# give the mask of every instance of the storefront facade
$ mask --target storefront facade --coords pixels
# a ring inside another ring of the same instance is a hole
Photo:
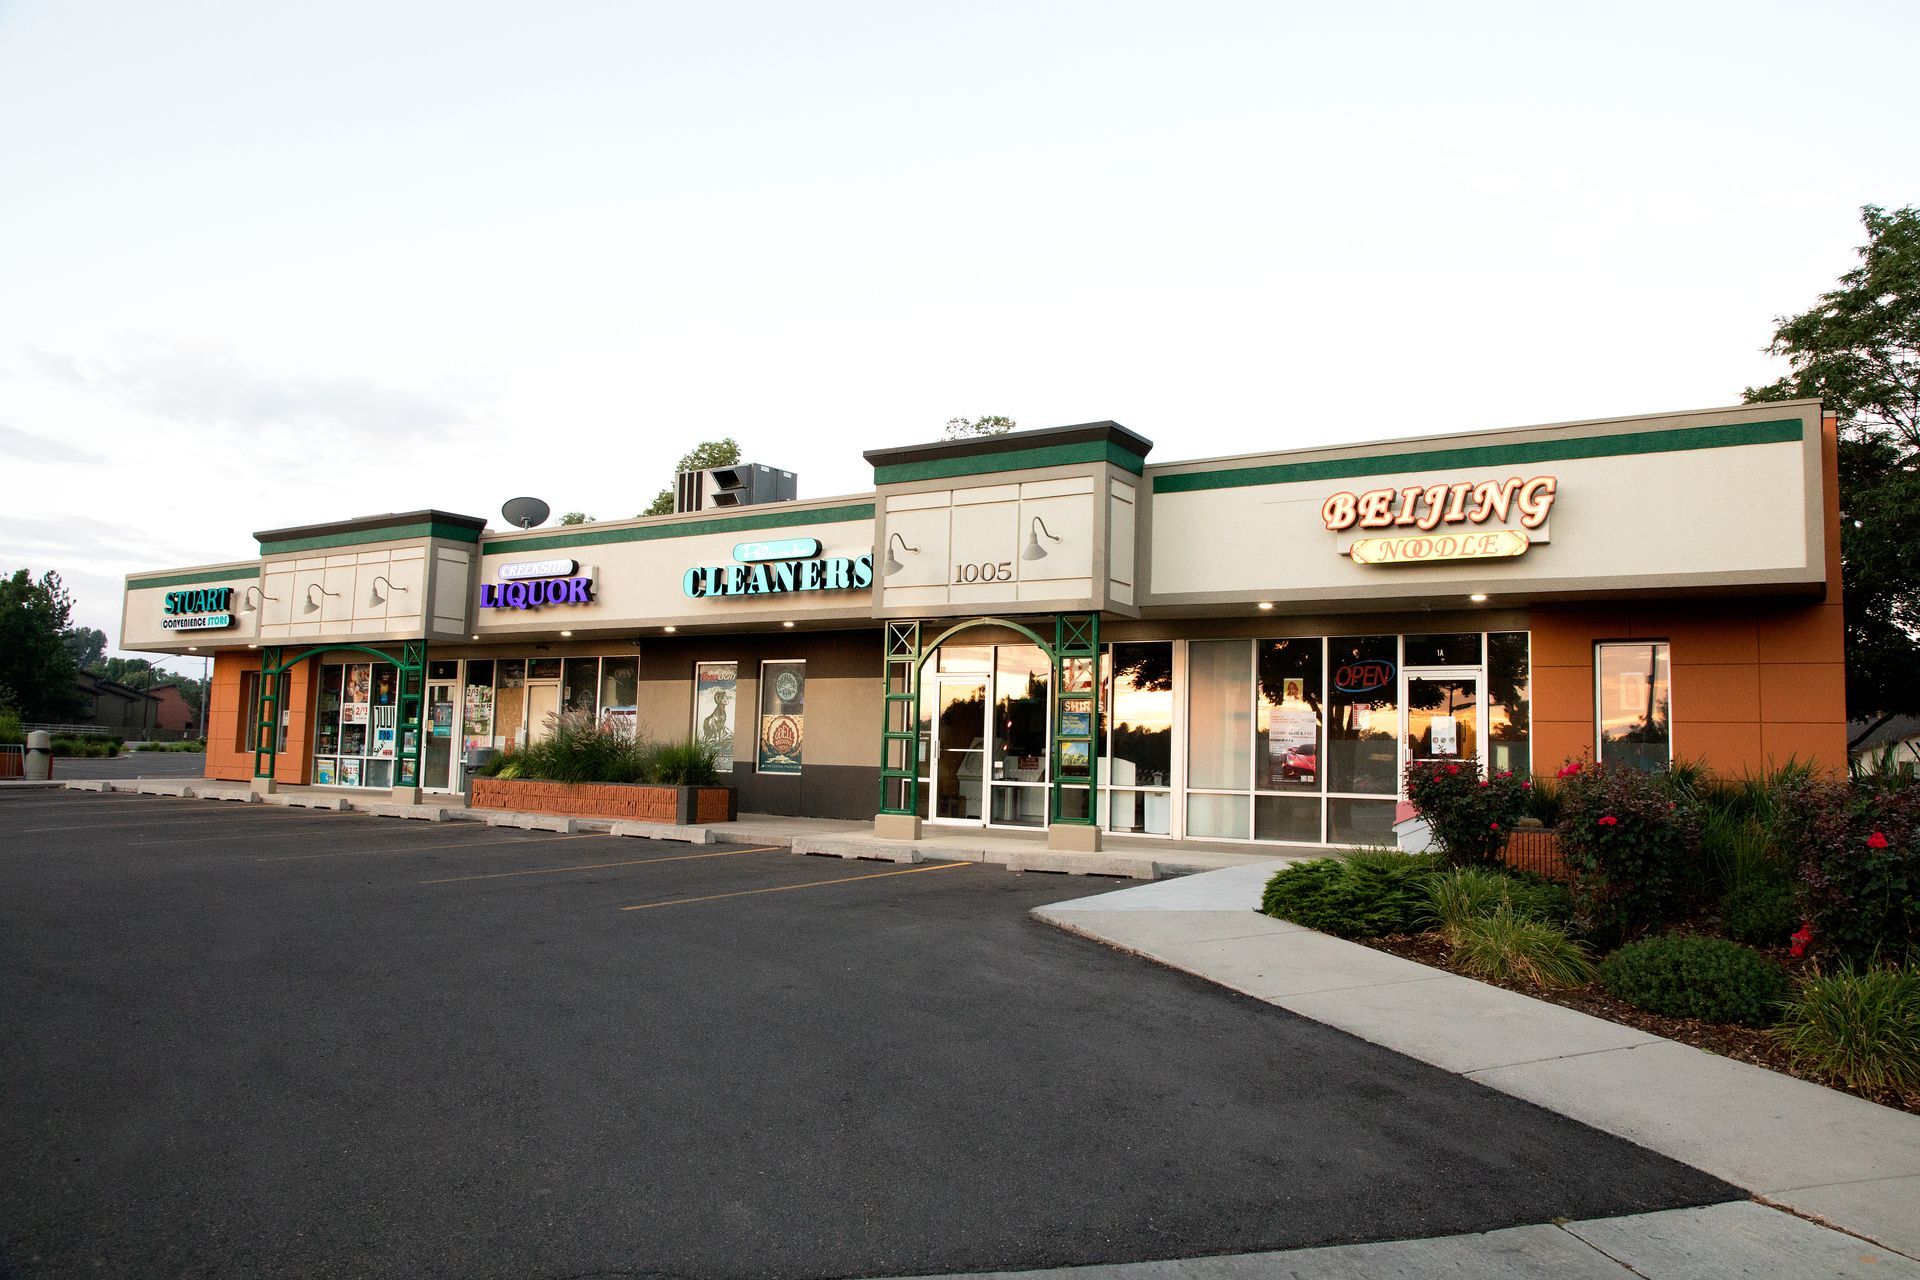
[[[1845,738],[1833,430],[1812,401],[1187,462],[1149,463],[1151,443],[1111,422],[872,452],[872,494],[602,524],[494,533],[479,519],[430,510],[259,533],[258,558],[128,578],[122,647],[214,656],[208,775],[277,784],[454,794],[476,752],[514,749],[572,713],[663,740],[697,737],[713,749],[743,811],[873,819],[889,835],[935,823],[1046,831],[1063,847],[1094,847],[1100,832],[1313,845],[1385,840],[1408,759],[1473,759],[1493,769],[1549,772],[1583,753],[1655,767],[1686,759],[1738,776],[1793,760],[1844,768]]]

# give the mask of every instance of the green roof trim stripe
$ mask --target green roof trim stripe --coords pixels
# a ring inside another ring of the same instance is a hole
[[[589,530],[589,526],[572,526],[581,531],[499,542],[482,547],[483,556],[527,553],[560,548],[671,539],[714,534],[874,519],[875,507],[871,502],[804,510],[770,510],[758,513],[618,529]]]
[[[260,541],[262,553],[275,555],[310,550],[431,537],[472,544],[479,542],[480,530],[435,521],[413,523],[271,542]]]
[[[194,585],[212,582],[227,582],[257,579],[261,570],[257,564],[250,568],[232,568],[186,573],[172,573],[155,576],[127,576],[127,586],[129,590],[153,589]]]
[[[1154,493],[1177,493],[1261,485],[1382,475],[1398,472],[1521,464],[1793,442],[1804,439],[1804,427],[1800,418],[1621,434],[1557,439],[1331,459],[1322,461],[1156,475],[1153,480]]]
[[[922,462],[875,467],[875,482],[880,485],[904,483],[1093,462],[1106,461],[1140,476],[1145,469],[1142,458],[1112,440],[1083,442],[998,453],[953,457]]]

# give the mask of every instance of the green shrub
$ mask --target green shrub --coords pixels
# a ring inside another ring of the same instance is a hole
[[[1360,937],[1414,931],[1429,921],[1428,884],[1438,867],[1438,860],[1430,855],[1409,855],[1387,850],[1352,850],[1346,858],[1329,858],[1294,864],[1273,875],[1262,896],[1263,913],[1342,937]]]
[[[1785,1006],[1777,1033],[1798,1061],[1858,1088],[1920,1088],[1920,969],[1909,968],[1856,971],[1846,967],[1835,974],[1808,976]]]
[[[1677,905],[1676,888],[1697,847],[1698,827],[1689,801],[1657,777],[1629,767],[1582,763],[1561,770],[1562,817],[1556,829],[1561,851],[1575,874],[1574,896],[1587,931],[1634,933],[1666,920]]]
[[[521,749],[517,754],[520,777],[567,783],[630,783],[644,780],[654,752],[648,743],[582,712],[555,716],[552,730],[546,737]]]
[[[691,739],[680,743],[664,744],[655,749],[650,764],[649,779],[662,785],[685,786],[712,786],[720,783],[712,749],[700,741]]]
[[[1562,798],[1557,779],[1542,775],[1535,775],[1524,789],[1526,798],[1526,816],[1534,819],[1546,827],[1555,827],[1561,818]]]
[[[1571,917],[1571,897],[1563,887],[1534,878],[1478,868],[1459,868],[1435,876],[1429,886],[1430,915],[1450,942],[1457,942],[1459,926],[1472,919],[1488,916],[1504,908],[1519,917],[1556,925],[1565,924]]]
[[[1784,846],[1801,851],[1799,879],[1802,914],[1812,927],[1811,945],[1815,954],[1862,966],[1880,955],[1899,963],[1920,959],[1920,784],[1882,784],[1871,787],[1810,779],[1788,788],[1783,795],[1779,834]]]
[[[1550,989],[1579,986],[1592,980],[1595,968],[1585,949],[1556,926],[1524,915],[1504,904],[1489,914],[1463,920],[1454,937],[1453,959],[1463,971],[1483,979],[1528,981]]]
[[[25,737],[22,721],[16,713],[6,711],[0,713],[0,745],[24,745]]]
[[[1427,823],[1449,862],[1455,866],[1495,864],[1510,833],[1526,812],[1528,783],[1505,771],[1484,777],[1476,761],[1415,760],[1407,764],[1404,781],[1408,801]]]
[[[118,755],[123,744],[119,738],[105,737],[61,735],[50,738],[50,747],[52,755],[57,758],[112,758]]]
[[[1776,1008],[1787,994],[1787,978],[1778,963],[1734,942],[1708,936],[1670,934],[1630,943],[1606,958],[1600,966],[1600,978],[1608,993],[1637,1007],[1667,1015],[1766,1027],[1776,1020]]]
[[[1754,946],[1771,947],[1785,945],[1800,921],[1799,911],[1791,885],[1783,880],[1750,880],[1726,894],[1720,901],[1719,912],[1723,930],[1731,939]]]

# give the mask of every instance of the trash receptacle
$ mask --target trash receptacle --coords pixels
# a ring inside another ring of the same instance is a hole
[[[24,767],[24,776],[26,780],[39,781],[52,779],[52,765],[51,734],[43,729],[26,734],[26,757]]]

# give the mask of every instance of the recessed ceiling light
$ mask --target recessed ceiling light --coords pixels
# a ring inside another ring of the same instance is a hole
[[[259,644],[255,643],[249,643],[248,648],[251,649],[257,649]]]
[[[570,638],[574,633],[570,630],[563,630],[559,633],[562,638]]]
[[[1475,593],[1469,596],[1470,602],[1479,603],[1484,603],[1489,599],[1486,593]]]
[[[791,620],[787,620],[783,622],[783,627],[790,629],[794,627],[795,623]]]
[[[473,634],[470,638],[475,641],[478,641],[481,637],[477,634]]]
[[[663,627],[663,631],[667,633],[674,633],[677,631],[677,627],[673,625],[667,625]]]
[[[193,651],[197,651],[197,646],[188,646],[188,650],[191,652]]]
[[[1258,603],[1257,608],[1263,611],[1268,611],[1274,608],[1273,602],[1263,601]]]

